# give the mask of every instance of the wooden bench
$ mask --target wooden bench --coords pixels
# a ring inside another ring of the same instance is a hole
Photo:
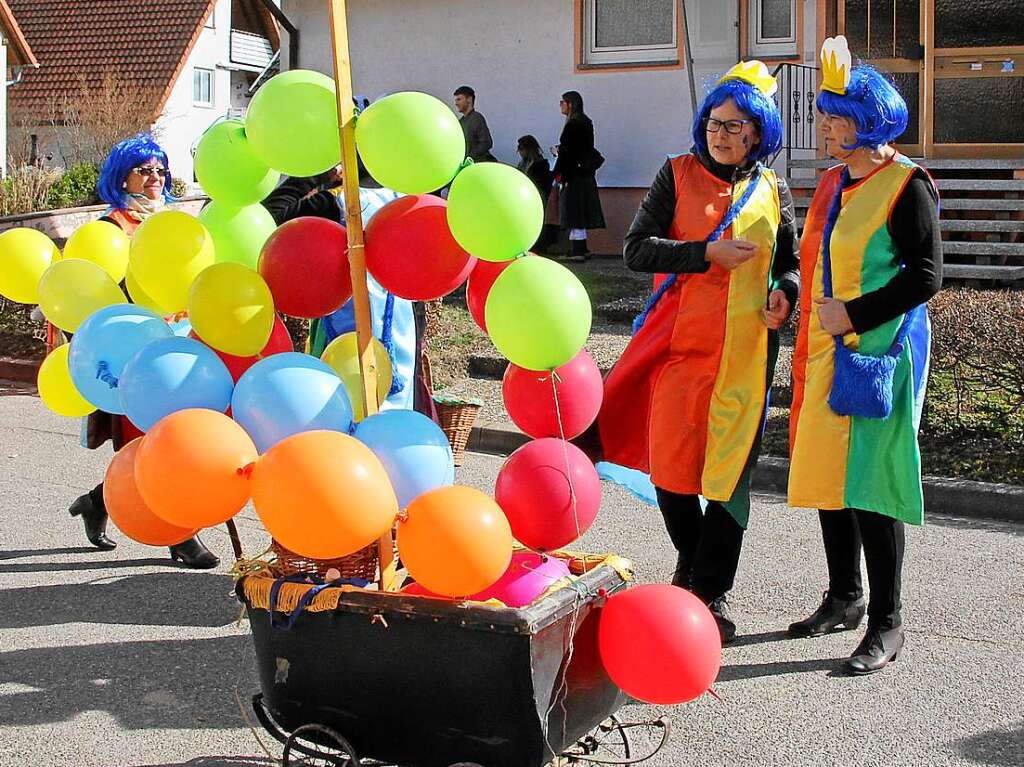
[[[947,279],[966,280],[984,280],[988,284],[1010,284],[1024,281],[1024,158],[1018,159],[919,159],[915,161],[932,173],[941,197],[941,228],[943,235],[944,274]],[[788,164],[798,227],[802,230],[808,207],[821,171],[835,164],[831,159],[793,159]],[[794,176],[792,170],[812,171],[814,175]]]

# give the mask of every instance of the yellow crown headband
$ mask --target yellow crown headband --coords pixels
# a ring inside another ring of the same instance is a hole
[[[754,86],[767,97],[773,96],[779,87],[775,77],[771,75],[763,62],[756,60],[746,62],[739,62],[717,81],[720,84],[729,80],[741,80]]]
[[[825,39],[820,52],[820,57],[823,75],[822,90],[827,91],[840,95],[845,95],[850,81],[852,65],[852,59],[849,49],[847,40],[843,35]]]

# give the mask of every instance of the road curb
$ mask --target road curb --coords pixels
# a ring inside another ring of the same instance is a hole
[[[39,368],[42,364],[42,360],[26,360],[0,356],[0,379],[10,380],[20,382],[35,383],[37,379]]]
[[[1024,487],[1013,485],[926,476],[923,481],[926,513],[969,519],[980,519],[1024,523]],[[530,441],[528,436],[510,427],[494,424],[476,426],[472,429],[467,447],[470,451],[506,455]],[[762,457],[751,479],[754,491],[785,495],[787,489],[789,462],[786,458]]]

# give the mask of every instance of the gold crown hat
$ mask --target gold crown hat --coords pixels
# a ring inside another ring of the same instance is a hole
[[[825,39],[820,52],[823,76],[822,89],[839,95],[845,95],[850,81],[852,65],[852,59],[847,40],[844,35]]]
[[[778,88],[777,79],[770,74],[766,65],[757,59],[745,62],[741,61],[728,70],[718,81],[719,84],[727,81],[736,79],[744,81],[752,85],[762,92],[765,96],[770,97],[774,95]]]

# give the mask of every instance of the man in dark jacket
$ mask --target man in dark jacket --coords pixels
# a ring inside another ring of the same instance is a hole
[[[490,151],[493,145],[493,141],[484,116],[475,109],[475,92],[471,87],[463,85],[454,91],[454,104],[456,109],[461,115],[460,122],[466,140],[467,154],[474,162],[492,162],[497,160]]]

